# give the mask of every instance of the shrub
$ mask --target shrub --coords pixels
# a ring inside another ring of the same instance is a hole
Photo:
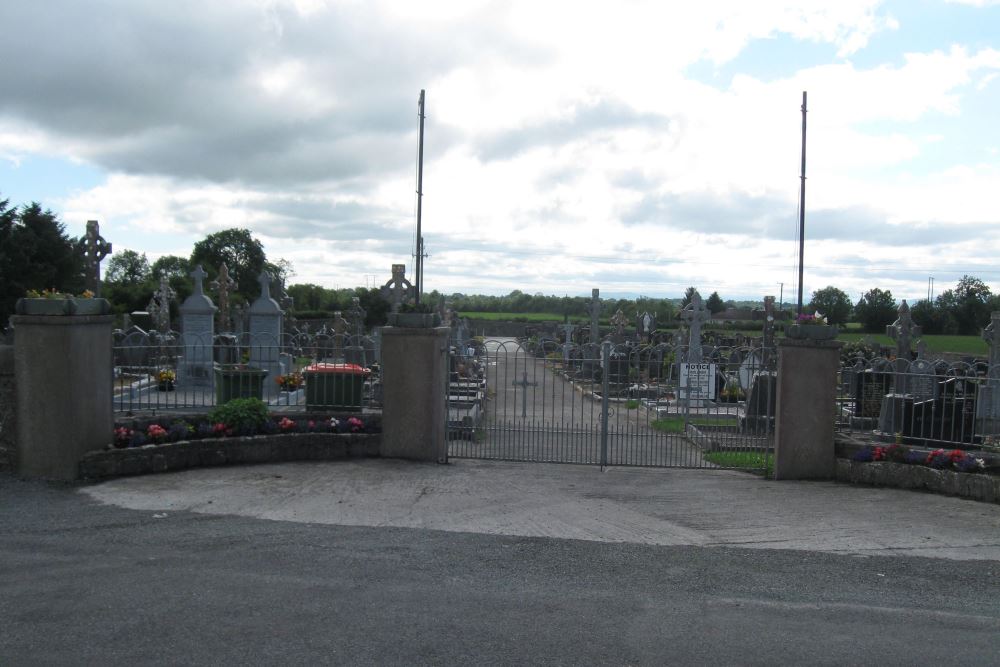
[[[214,409],[209,413],[208,420],[212,423],[221,423],[238,433],[245,435],[250,435],[255,433],[263,427],[268,420],[268,409],[266,404],[258,398],[241,398],[231,400],[225,404]]]

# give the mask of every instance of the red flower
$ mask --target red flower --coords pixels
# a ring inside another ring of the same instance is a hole
[[[296,423],[287,417],[283,417],[278,423],[279,428],[284,431],[290,431],[296,429]]]
[[[949,452],[949,458],[952,463],[956,463],[961,460],[965,457],[965,453],[961,450],[956,449]]]
[[[928,466],[932,462],[935,457],[939,455],[944,453],[944,449],[936,449],[929,453],[925,462]]]
[[[884,460],[885,456],[885,452],[884,448],[880,447],[875,447],[873,454],[873,460],[876,461]]]

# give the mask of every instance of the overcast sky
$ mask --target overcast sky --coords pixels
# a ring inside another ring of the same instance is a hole
[[[802,91],[809,93],[804,292],[833,284],[856,299],[871,286],[891,290],[896,297],[924,298],[933,275],[937,294],[969,272],[1000,291],[1000,3],[992,1],[736,0],[729,2],[370,1],[8,0],[0,4],[0,195],[17,205],[35,200],[58,213],[74,236],[93,218],[116,250],[187,255],[200,237],[232,226],[250,228],[272,259],[290,259],[298,281],[344,288],[387,281],[392,263],[413,264],[419,90],[427,89],[423,222],[426,251],[425,289],[445,292],[586,294],[595,286],[604,293],[680,297],[688,284],[727,298],[761,298],[767,293],[795,300]]]

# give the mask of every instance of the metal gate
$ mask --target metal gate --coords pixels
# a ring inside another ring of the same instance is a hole
[[[765,469],[772,451],[776,376],[768,367],[774,356],[761,348],[705,348],[701,363],[688,363],[688,347],[670,345],[561,344],[555,341],[520,341],[513,339],[497,339],[451,352],[451,378],[448,386],[449,448],[450,457],[628,466]]]

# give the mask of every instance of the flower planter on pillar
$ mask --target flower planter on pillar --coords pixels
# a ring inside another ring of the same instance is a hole
[[[44,315],[48,316],[65,315],[106,315],[110,313],[110,303],[105,299],[68,297],[64,298],[37,298],[25,297],[18,300],[15,305],[15,312],[19,315]]]
[[[793,324],[786,328],[785,332],[786,337],[799,340],[807,340],[822,341],[835,339],[839,333],[839,329],[835,326],[816,324]]]

